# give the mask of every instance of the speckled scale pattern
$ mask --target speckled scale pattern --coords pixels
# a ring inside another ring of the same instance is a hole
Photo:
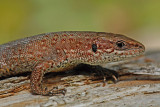
[[[140,43],[132,39],[122,35],[118,34],[109,33],[101,32],[94,32],[72,31],[67,31],[65,32],[54,32],[42,34],[22,39],[7,43],[0,46],[0,77],[17,74],[24,72],[32,72],[31,77],[31,89],[34,94],[49,95],[53,95],[59,93],[63,93],[65,90],[49,90],[43,87],[42,83],[42,79],[45,73],[50,72],[58,72],[70,69],[81,63],[93,65],[97,65],[115,61],[123,60],[128,58],[142,54],[144,51],[144,46]],[[120,48],[116,45],[117,41],[123,41],[125,45],[123,48]],[[96,44],[98,50],[95,52],[92,51],[92,44]]]

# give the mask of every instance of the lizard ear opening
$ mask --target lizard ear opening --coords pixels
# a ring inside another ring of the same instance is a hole
[[[96,44],[92,44],[92,51],[95,52],[97,51],[97,45]]]

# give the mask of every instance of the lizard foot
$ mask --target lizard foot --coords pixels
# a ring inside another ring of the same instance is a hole
[[[58,87],[53,87],[53,88],[49,90],[47,87],[43,88],[42,89],[42,85],[34,85],[34,89],[32,89],[32,93],[34,94],[46,96],[54,96],[62,94],[65,95],[66,91],[66,89],[58,89]],[[31,88],[33,88],[32,85]]]
[[[54,87],[50,90],[47,89],[47,87],[45,87],[43,92],[42,95],[47,96],[53,96],[62,94],[65,95],[66,91],[66,89],[58,89],[58,87]]]
[[[77,66],[78,67],[74,69],[80,71],[78,70],[82,70],[89,71],[94,74],[94,76],[102,77],[104,80],[105,83],[106,81],[106,77],[111,77],[113,82],[116,83],[118,80],[119,75],[118,74],[116,71],[105,68],[102,67],[97,65],[97,66],[90,65],[86,64],[81,64]]]
[[[105,83],[106,81],[106,76],[109,77],[111,77],[111,79],[115,84],[118,80],[118,76],[119,77],[118,73],[116,71],[105,68],[104,68],[100,66],[94,66],[95,72],[96,72],[95,76],[98,76],[103,77]]]

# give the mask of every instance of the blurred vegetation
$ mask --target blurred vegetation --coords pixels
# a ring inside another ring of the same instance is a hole
[[[5,43],[9,41],[14,40],[25,37],[47,32],[66,31],[98,31],[118,33],[124,34],[136,39],[137,39],[146,45],[150,49],[156,48],[156,49],[160,48],[160,44],[159,42],[160,38],[159,33],[160,35],[160,11],[159,13],[160,7],[160,1],[156,0],[115,0],[13,0],[15,1],[7,0],[1,0],[0,3],[0,44]]]

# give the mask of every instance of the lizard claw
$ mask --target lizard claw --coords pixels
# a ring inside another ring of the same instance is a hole
[[[118,79],[115,75],[112,75],[112,76],[114,83],[117,83]]]
[[[49,89],[46,87],[43,89],[46,91]]]

